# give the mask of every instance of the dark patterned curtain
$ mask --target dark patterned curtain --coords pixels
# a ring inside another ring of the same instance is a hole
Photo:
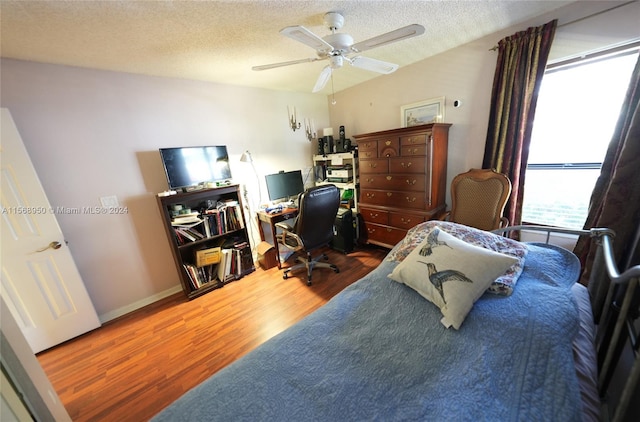
[[[530,144],[533,121],[540,85],[545,69],[551,45],[557,24],[557,19],[539,27],[533,27],[517,33],[498,42],[498,56],[492,91],[491,109],[483,162],[483,168],[490,168],[507,175],[512,183],[512,194],[505,208],[505,214],[511,225],[521,224],[524,179]]]
[[[635,251],[636,255],[631,257],[632,246],[640,228],[640,57],[634,69],[623,105],[597,181],[591,196],[588,216],[583,228],[604,227],[614,230],[616,234],[613,247],[618,267],[622,269],[639,262],[640,250]],[[586,237],[581,237],[573,251],[579,257],[583,265],[582,283],[587,285],[595,253],[596,244]],[[592,296],[600,298],[609,286],[589,286]],[[596,302],[594,308],[599,308]]]

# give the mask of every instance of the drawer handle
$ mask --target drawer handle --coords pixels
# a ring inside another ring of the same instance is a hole
[[[393,195],[392,192],[387,192],[387,196],[390,197]]]
[[[407,168],[411,166],[412,164],[412,162],[405,163],[403,162],[402,161],[401,165],[403,168]]]
[[[409,186],[412,186],[416,184],[417,180],[415,179],[411,180],[407,179],[406,182]]]
[[[391,232],[393,230],[390,228],[386,228],[387,233],[388,232]]]
[[[408,219],[404,220],[406,219],[402,217],[401,220],[402,223],[405,224],[409,224],[411,223],[411,219]]]
[[[388,153],[384,156],[386,157],[390,157],[391,155],[392,154]]]
[[[366,194],[367,198],[373,198],[375,195],[375,193],[368,193]]]
[[[377,163],[369,163],[370,168],[375,168],[377,167]]]
[[[376,230],[372,228],[368,228],[367,230],[368,234],[369,232],[370,234],[375,232]]]
[[[391,176],[386,176],[386,180],[389,181],[391,181],[393,177]]]
[[[412,198],[406,197],[407,202],[412,203],[416,201],[416,198],[414,197]]]
[[[415,148],[411,150],[410,148],[409,152],[410,154],[415,155],[418,153],[418,149],[416,148]]]
[[[366,158],[371,158],[373,154],[370,152],[366,152],[365,154]]]
[[[385,145],[388,146],[392,145],[391,144],[391,142],[392,141],[389,140],[385,141]]]
[[[378,214],[370,213],[370,217],[373,218],[377,218],[378,216]]]
[[[369,178],[368,177],[367,182],[372,183],[373,183],[375,179],[371,178]]]

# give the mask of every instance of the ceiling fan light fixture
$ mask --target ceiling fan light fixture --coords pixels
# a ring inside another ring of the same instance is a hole
[[[332,69],[337,69],[342,67],[344,63],[344,57],[340,55],[334,55],[336,56],[331,56],[329,57],[330,65]]]
[[[406,26],[354,44],[351,35],[336,32],[344,25],[344,18],[339,12],[330,12],[324,15],[325,22],[333,33],[322,38],[300,25],[283,28],[280,33],[296,41],[312,47],[315,51],[317,56],[313,58],[289,61],[251,67],[255,70],[263,70],[302,63],[324,60],[328,60],[329,64],[323,68],[314,87],[313,92],[321,91],[332,76],[332,70],[342,68],[345,60],[355,67],[384,74],[392,73],[398,68],[396,64],[360,56],[351,58],[347,56],[351,53],[362,51],[389,44],[420,35],[424,33],[425,29],[422,25],[416,24]]]

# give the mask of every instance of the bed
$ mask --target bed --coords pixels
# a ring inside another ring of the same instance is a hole
[[[375,270],[353,284],[312,314],[222,370],[188,392],[152,419],[156,422],[206,420],[316,421],[355,420],[558,420],[565,421],[598,420],[600,402],[597,383],[595,333],[588,291],[577,283],[581,267],[576,257],[565,249],[544,243],[525,244],[494,234],[446,222],[427,222],[413,228]],[[466,263],[461,270],[450,269],[447,259]]]

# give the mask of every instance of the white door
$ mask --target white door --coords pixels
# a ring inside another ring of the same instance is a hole
[[[1,108],[1,138],[0,142],[1,182],[0,212],[2,217],[1,236],[2,241],[1,250],[2,268],[0,292],[35,354],[100,326],[98,317],[65,241],[55,216],[8,109]]]

